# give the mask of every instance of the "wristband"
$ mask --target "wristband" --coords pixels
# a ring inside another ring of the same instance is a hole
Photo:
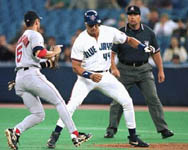
[[[147,46],[141,43],[139,43],[138,48],[140,50],[145,50],[143,49]]]
[[[82,74],[83,77],[86,78],[90,79],[90,75],[92,75],[92,73],[87,71],[84,71]]]

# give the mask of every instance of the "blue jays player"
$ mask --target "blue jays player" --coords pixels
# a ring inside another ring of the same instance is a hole
[[[43,108],[39,97],[40,97],[47,101],[55,106],[57,110],[60,117],[67,127],[72,139],[72,141],[75,146],[79,146],[84,140],[85,142],[85,137],[81,137],[78,132],[72,119],[68,111],[67,110],[66,105],[63,99],[55,87],[52,83],[48,81],[44,75],[40,73],[40,60],[45,58],[46,59],[52,58],[56,55],[58,55],[61,51],[60,47],[58,46],[55,47],[54,51],[47,51],[44,47],[44,40],[41,34],[38,32],[40,27],[40,18],[34,11],[29,11],[25,14],[24,19],[27,29],[23,34],[19,40],[17,44],[16,51],[16,56],[15,60],[16,64],[16,84],[15,86],[16,94],[22,97],[23,101],[25,105],[29,110],[31,114],[22,121],[16,125],[13,129],[6,129],[5,132],[9,145],[13,150],[17,150],[18,148],[17,144],[20,136],[23,132],[44,120],[45,116],[45,113]]]
[[[127,43],[133,47],[148,52],[155,51],[151,46],[147,47],[135,39],[126,35],[115,28],[102,25],[100,25],[101,21],[99,18],[98,13],[94,10],[89,10],[85,12],[84,17],[86,29],[78,36],[73,45],[72,52],[71,54],[73,71],[79,76],[73,88],[70,100],[66,106],[72,116],[74,112],[83,101],[90,91],[94,89],[99,89],[103,93],[108,96],[112,98],[122,105],[124,112],[124,116],[129,133],[129,144],[142,147],[148,147],[149,145],[141,140],[136,134],[136,127],[134,110],[132,100],[127,91],[124,87],[109,71],[111,64],[111,50],[113,43]],[[57,123],[56,129],[52,133],[50,138],[47,144],[49,147],[55,144],[59,137],[61,131],[64,126],[60,118]]]

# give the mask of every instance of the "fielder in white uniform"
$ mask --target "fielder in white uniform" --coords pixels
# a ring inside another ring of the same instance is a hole
[[[136,134],[136,127],[134,110],[132,100],[127,91],[124,87],[109,71],[111,64],[111,50],[113,43],[123,43],[127,42],[129,44],[133,47],[148,52],[154,51],[154,48],[150,46],[147,47],[135,39],[127,36],[127,35],[112,27],[105,26],[100,24],[100,20],[96,11],[94,10],[88,10],[84,15],[86,30],[82,32],[74,42],[71,55],[73,71],[79,76],[73,88],[70,100],[67,105],[67,108],[72,116],[74,112],[83,101],[88,94],[91,90],[96,89],[100,90],[101,92],[115,100],[122,105],[124,112],[124,116],[129,133],[129,143],[136,146],[143,147],[148,147],[149,145],[141,140]],[[58,139],[61,131],[63,129],[64,125],[61,119],[59,119],[55,129],[52,133],[47,145],[54,145]]]
[[[42,98],[55,106],[60,117],[64,123],[66,127],[67,127],[72,139],[72,141],[75,146],[79,146],[86,138],[80,136],[70,115],[67,110],[66,105],[63,99],[55,87],[52,83],[48,81],[44,75],[40,73],[40,59],[48,59],[53,57],[61,52],[60,47],[56,46],[54,51],[47,51],[44,47],[44,40],[42,36],[38,31],[40,27],[40,18],[34,11],[29,11],[25,14],[24,18],[27,29],[20,38],[17,44],[16,51],[16,56],[15,60],[16,64],[16,83],[15,88],[17,96],[18,94],[22,98],[25,105],[29,110],[31,114],[25,118],[22,122],[18,123],[13,129],[6,129],[5,131],[10,148],[17,150],[18,148],[17,144],[20,136],[23,132],[44,120],[45,114],[43,107],[41,103],[40,98]]]

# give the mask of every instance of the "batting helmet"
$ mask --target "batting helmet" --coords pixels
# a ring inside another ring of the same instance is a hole
[[[89,24],[87,25],[91,25],[100,24],[101,23],[101,19],[100,21],[98,14],[95,10],[90,10],[86,11],[84,15],[84,19],[85,23]]]

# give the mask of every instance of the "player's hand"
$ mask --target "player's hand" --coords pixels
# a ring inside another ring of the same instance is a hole
[[[100,74],[92,74],[91,76],[90,74],[90,79],[95,82],[97,82],[97,83],[101,81],[102,77],[102,75]]]
[[[61,52],[61,47],[60,46],[62,45],[57,45],[52,48],[53,50],[56,54],[60,54]]]
[[[117,68],[113,68],[113,70],[111,67],[111,72],[115,77],[119,78],[120,76],[120,72]]]
[[[155,48],[153,46],[149,45],[148,47],[147,45],[144,49],[144,52],[149,53],[155,53]]]

